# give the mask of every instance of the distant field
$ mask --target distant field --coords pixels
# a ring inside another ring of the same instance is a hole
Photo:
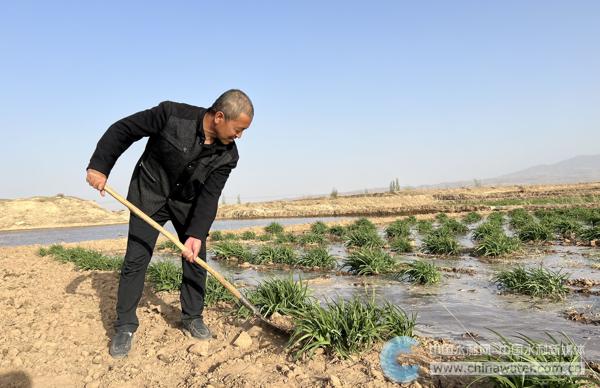
[[[423,214],[442,212],[461,212],[477,210],[481,211],[515,207],[556,207],[573,205],[594,207],[600,205],[600,183],[586,183],[583,184],[514,186],[447,189],[403,190],[393,193],[383,193],[375,194],[316,198],[287,201],[277,201],[236,205],[226,205],[219,207],[218,218],[256,218],[334,216],[381,216]]]

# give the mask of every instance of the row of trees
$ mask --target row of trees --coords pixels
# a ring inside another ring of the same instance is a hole
[[[389,185],[389,192],[392,193],[399,191],[400,191],[400,186],[398,177],[394,179],[396,180],[392,180]]]
[[[227,204],[226,196],[224,195],[222,195],[221,198],[221,204],[223,205]],[[236,199],[236,203],[239,204],[241,204],[241,198],[239,194],[238,194]]]

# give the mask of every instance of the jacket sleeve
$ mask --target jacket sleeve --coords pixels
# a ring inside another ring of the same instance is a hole
[[[212,172],[205,182],[201,191],[196,200],[193,214],[186,232],[187,235],[193,237],[203,240],[207,237],[208,233],[217,213],[219,198],[232,169],[238,164],[236,160],[223,166]]]
[[[124,118],[111,125],[100,139],[86,169],[90,168],[101,172],[108,176],[120,155],[134,142],[139,140],[143,137],[156,134],[162,130],[168,118],[168,109],[169,101],[160,102],[158,106],[145,110]]]

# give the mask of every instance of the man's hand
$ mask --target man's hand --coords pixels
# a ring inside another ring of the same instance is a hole
[[[200,251],[201,245],[201,240],[193,237],[188,237],[184,245],[185,245],[186,249],[182,254],[182,255],[188,262],[192,263],[194,262],[194,258],[197,257]]]
[[[100,191],[101,196],[105,196],[104,188],[106,184],[107,179],[106,175],[96,170],[92,169],[87,169],[87,175],[86,180],[91,186]]]

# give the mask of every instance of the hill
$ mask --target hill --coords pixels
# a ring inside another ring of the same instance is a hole
[[[81,199],[74,197],[58,195],[53,197],[36,197],[21,199],[10,199],[0,200],[0,230],[15,230],[35,228],[49,228],[112,224],[128,222],[129,212],[112,212],[103,208],[93,201]]]
[[[557,163],[545,165],[539,165],[515,172],[499,176],[495,178],[482,180],[484,184],[506,185],[507,184],[537,184],[560,183],[574,183],[600,181],[600,154],[598,155],[589,155],[577,156]]]

